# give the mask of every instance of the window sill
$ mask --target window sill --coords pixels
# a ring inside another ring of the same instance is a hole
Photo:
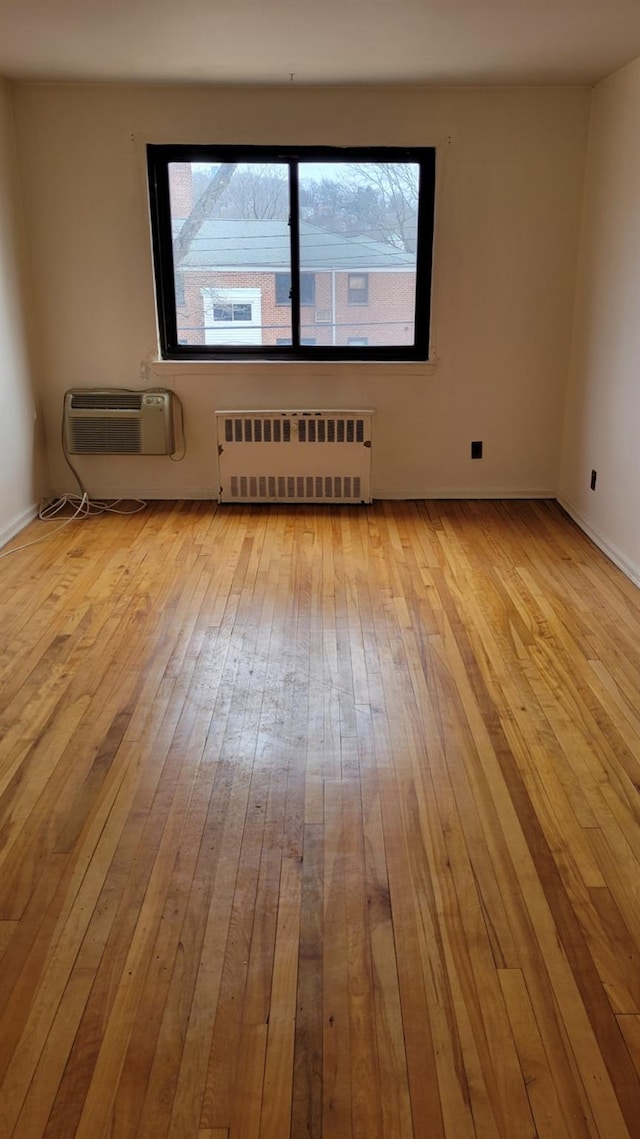
[[[406,360],[324,359],[282,359],[258,357],[244,357],[233,359],[189,359],[167,360],[159,358],[144,361],[141,367],[142,381],[148,381],[152,373],[179,375],[201,375],[207,371],[217,373],[240,367],[249,370],[277,367],[281,371],[292,372],[291,378],[295,379],[301,369],[324,374],[334,374],[365,366],[370,373],[392,372],[396,375],[415,377],[435,374],[441,362],[437,356],[433,356],[427,361]]]

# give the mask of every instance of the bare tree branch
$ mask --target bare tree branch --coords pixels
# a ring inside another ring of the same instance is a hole
[[[418,168],[412,163],[366,163],[344,164],[338,174],[320,181],[307,181],[300,187],[301,216],[323,229],[349,236],[364,236],[404,252],[415,253],[417,240],[418,182]]]
[[[236,169],[237,163],[221,164],[204,191],[193,207],[173,242],[174,270],[182,263],[200,229],[227,188]]]
[[[411,164],[399,163],[386,164],[380,163],[363,163],[357,167],[358,175],[375,188],[379,205],[379,216],[377,220],[383,240],[395,247],[407,251],[415,251],[415,224],[418,202],[418,184],[414,168]]]

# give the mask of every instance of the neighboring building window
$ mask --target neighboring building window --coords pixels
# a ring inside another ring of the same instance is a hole
[[[291,294],[292,278],[290,273],[275,273],[275,292],[276,304],[284,304],[289,305],[291,301]],[[300,277],[300,304],[312,306],[315,304],[315,273],[302,273]]]
[[[151,218],[161,352],[164,359],[289,356],[300,359],[428,359],[434,210],[435,156],[434,148],[301,148],[153,145],[148,147]],[[348,336],[365,322],[351,306],[366,306],[367,336]],[[302,334],[312,327],[323,325],[316,339]]]
[[[226,304],[213,305],[213,322],[225,322],[246,321],[251,322],[253,309],[251,304],[237,304],[232,303]]]
[[[352,304],[367,305],[369,300],[369,276],[365,273],[350,273],[348,276],[348,303]]]
[[[203,328],[205,344],[221,344],[229,346],[258,345],[262,344],[262,323],[261,319],[262,297],[259,289],[243,288],[219,288],[203,287],[201,291],[203,308],[204,324]]]

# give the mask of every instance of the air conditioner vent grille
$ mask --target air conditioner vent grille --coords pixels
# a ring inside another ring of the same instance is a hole
[[[142,404],[142,397],[140,393],[127,393],[115,391],[110,392],[104,391],[75,392],[71,398],[71,407],[75,410],[129,410],[140,411]]]
[[[73,419],[69,421],[68,428],[70,445],[69,449],[72,453],[99,454],[139,454],[141,449],[141,423],[139,419],[125,418],[112,418],[105,416],[99,419]]]

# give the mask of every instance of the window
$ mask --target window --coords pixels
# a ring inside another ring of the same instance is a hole
[[[259,289],[243,288],[218,288],[203,286],[201,290],[203,319],[204,344],[221,344],[226,346],[259,345],[261,341],[261,294]]]
[[[275,294],[276,304],[284,304],[289,305],[291,301],[292,278],[290,273],[275,273]],[[300,277],[300,304],[311,306],[315,305],[315,273],[302,273]]]
[[[360,274],[350,273],[348,276],[348,303],[352,305],[357,304],[364,305],[368,304],[369,298],[369,275],[364,273]]]
[[[251,321],[252,317],[252,308],[251,304],[224,304],[213,306],[213,320],[218,322]]]
[[[222,359],[240,356],[304,359],[424,359],[428,358],[436,151],[432,148],[273,148],[164,145],[148,147],[151,222],[161,350],[164,359]]]

